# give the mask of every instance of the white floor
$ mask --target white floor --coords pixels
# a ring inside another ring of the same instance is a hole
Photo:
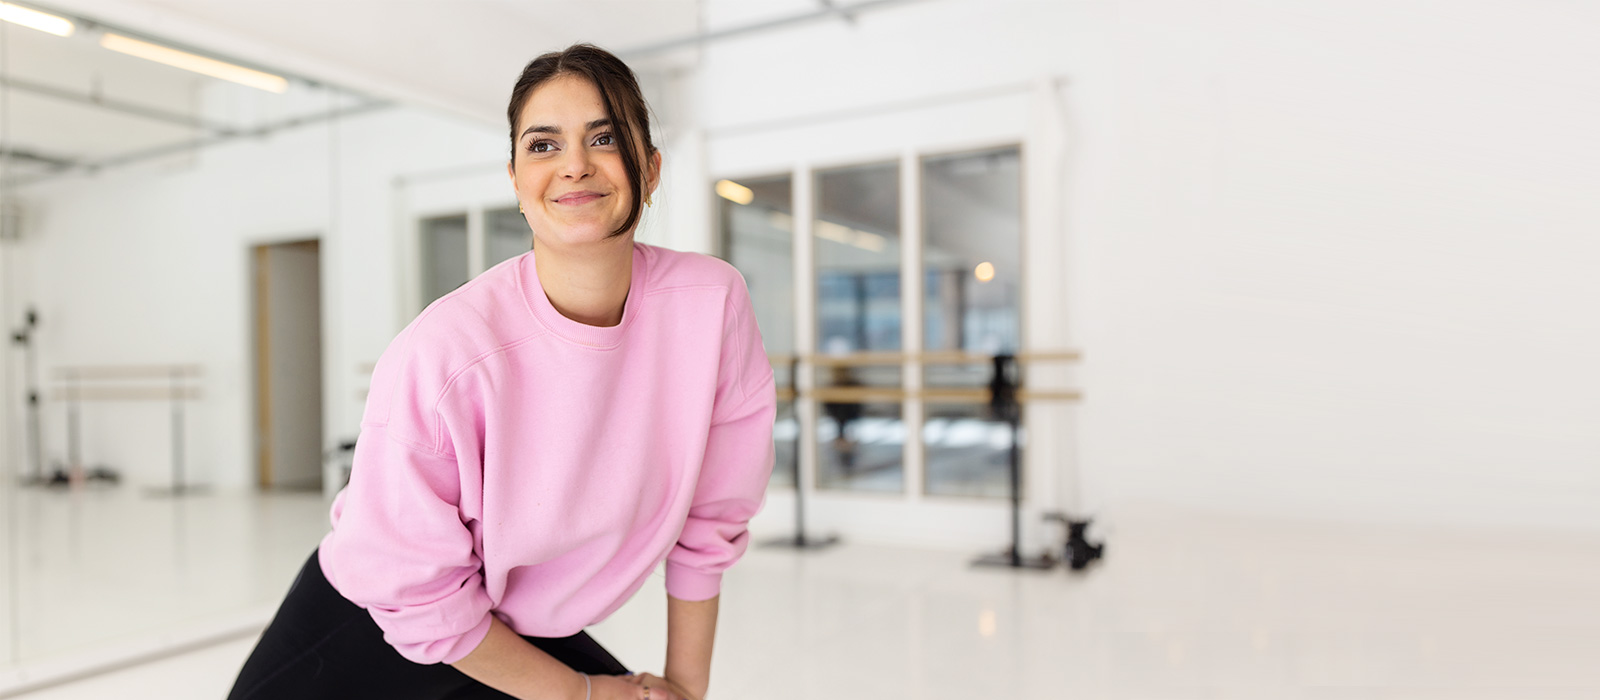
[[[971,569],[968,554],[851,544],[813,553],[755,547],[726,577],[711,697],[792,700],[816,698],[1238,698],[1507,699],[1600,697],[1600,539],[1579,536],[1454,534],[1250,520],[1148,508],[1119,514],[1104,563],[1085,575]],[[67,495],[23,492],[18,580],[21,663],[0,667],[0,695],[38,700],[222,698],[276,600],[327,523],[320,497],[210,495],[173,502],[120,493]],[[664,595],[658,578],[593,634],[631,668],[658,671],[664,651]],[[163,644],[185,645],[190,651],[14,696],[18,687],[89,661],[147,656]]]

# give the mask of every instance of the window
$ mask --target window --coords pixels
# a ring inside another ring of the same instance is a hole
[[[532,250],[532,234],[529,226],[521,211],[514,207],[492,210],[485,212],[485,269],[491,268],[502,262]]]
[[[922,158],[923,289],[924,349],[928,351],[961,351],[978,354],[1015,353],[1020,346],[1021,233],[1021,162],[1019,149],[1013,147],[980,152]],[[931,495],[1004,497],[1009,493],[1009,450],[1012,438],[1008,423],[991,420],[986,404],[925,403],[922,436],[925,467],[924,492]],[[986,387],[994,373],[990,363],[924,365],[925,387]]]
[[[460,286],[471,278],[468,262],[468,217],[465,213],[422,219],[420,228],[422,252],[422,306],[429,304]]]
[[[792,203],[792,179],[788,174],[774,177],[746,179],[721,185],[718,212],[723,239],[722,250],[727,260],[741,272],[746,282],[767,353],[776,357],[791,356],[795,353],[794,243]],[[791,364],[780,360],[774,365],[775,378],[780,394],[774,431],[776,458],[771,485],[793,487],[795,483],[795,441],[799,434],[792,398],[784,398],[786,390],[792,388]]]
[[[816,276],[817,353],[832,356],[832,366],[818,367],[816,382],[821,400],[816,432],[817,488],[881,492],[903,492],[905,431],[901,400],[862,392],[873,387],[900,389],[902,373],[901,363],[873,363],[865,353],[901,350],[900,187],[897,161],[821,171],[815,174],[814,256]]]

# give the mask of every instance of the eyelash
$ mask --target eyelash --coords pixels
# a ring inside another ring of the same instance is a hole
[[[596,145],[608,146],[612,146],[616,145],[614,135],[610,133],[604,133],[595,137]],[[554,145],[553,141],[545,139],[531,141],[526,150],[531,153],[538,154],[548,153],[548,150],[542,151],[535,149],[542,144]],[[611,142],[604,144],[597,144],[602,139],[607,139]]]

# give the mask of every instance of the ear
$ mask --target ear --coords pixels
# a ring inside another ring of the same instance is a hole
[[[506,168],[509,180],[510,180],[514,189],[515,185],[515,174],[513,162],[514,161],[508,160]]]
[[[648,170],[645,178],[646,192],[652,195],[659,185],[660,180],[662,157],[659,148],[648,158]]]

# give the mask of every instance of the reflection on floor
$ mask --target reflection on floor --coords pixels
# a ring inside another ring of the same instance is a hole
[[[1600,621],[1600,539],[1576,536],[1454,534],[1249,520],[1149,508],[1119,512],[1103,564],[1086,575],[970,569],[967,553],[901,549],[853,543],[815,553],[755,548],[725,578],[712,697],[784,700],[895,698],[1383,698],[1600,698]],[[202,582],[252,591],[235,597],[242,604],[278,597],[324,522],[319,500],[213,498],[166,506],[185,510],[188,522],[230,522],[229,507],[246,513],[234,553],[202,557],[199,545],[126,555],[128,564],[84,570],[85,580],[47,579],[75,589],[77,604],[56,604],[56,620],[69,627],[148,624],[167,617],[177,626],[197,619],[196,606],[216,606]],[[23,695],[30,700],[221,698],[254,640],[246,637],[144,665]],[[591,632],[634,669],[659,671],[664,648],[664,595],[659,575],[634,600]],[[78,552],[87,559],[89,539],[104,540],[104,549],[134,550],[173,528],[172,518],[151,513],[148,521],[82,528]],[[100,595],[140,601],[159,615],[98,603]],[[35,640],[64,643],[31,622]],[[120,577],[137,578],[135,596]]]
[[[26,663],[60,656],[65,651],[135,642],[148,631],[213,627],[219,619],[232,619],[240,610],[272,604],[327,529],[327,502],[318,494],[196,494],[177,498],[149,496],[133,487],[71,491],[24,489],[16,493],[18,516],[16,587],[6,593],[17,597],[16,650],[0,648],[0,664],[15,657]]]

